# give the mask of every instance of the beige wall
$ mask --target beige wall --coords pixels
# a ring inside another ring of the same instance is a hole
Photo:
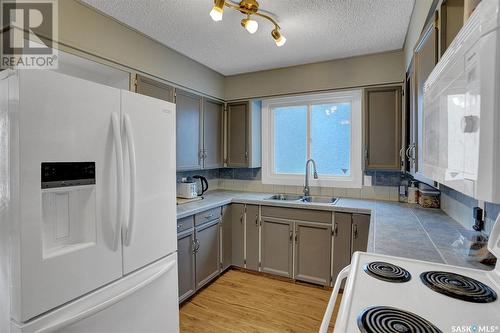
[[[404,49],[404,56],[405,70],[407,69],[411,61],[413,54],[414,47],[424,27],[425,21],[427,17],[431,7],[433,0],[416,0],[411,18],[409,27],[407,33]]]
[[[390,52],[309,64],[231,76],[226,77],[225,84],[225,94],[226,100],[230,100],[286,94],[317,91],[399,82],[404,80],[404,60],[402,51]]]
[[[66,45],[92,54],[142,72],[155,76],[213,97],[224,98],[224,76],[141,34],[98,12],[75,0],[60,0],[58,4],[59,8],[59,41]]]

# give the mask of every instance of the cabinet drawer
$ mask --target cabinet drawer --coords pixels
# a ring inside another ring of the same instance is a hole
[[[197,226],[207,222],[211,221],[220,217],[221,213],[221,207],[217,207],[203,212],[195,215],[194,220],[195,225]]]
[[[193,216],[189,216],[177,220],[177,231],[178,233],[189,229],[193,227],[194,225],[194,218]]]
[[[332,223],[332,212],[328,211],[289,208],[266,206],[262,206],[261,215],[267,217],[272,217],[291,220],[307,221],[311,222]]]

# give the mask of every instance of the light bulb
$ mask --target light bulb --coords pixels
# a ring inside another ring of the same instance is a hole
[[[286,42],[286,38],[283,36],[282,36],[276,40],[275,41],[276,45],[279,47],[283,46]]]
[[[278,29],[279,28],[274,28],[276,29],[272,30],[271,34],[274,39],[277,46],[279,47],[283,46],[286,42],[286,38],[282,35]]]
[[[210,14],[211,18],[215,21],[221,21],[223,17],[223,10],[215,6],[214,6],[211,11]]]
[[[210,13],[211,18],[215,21],[221,21],[223,16],[223,9],[225,2],[225,0],[215,0],[214,5]]]
[[[241,21],[241,25],[251,34],[254,34],[258,29],[258,22],[249,18],[246,18]]]

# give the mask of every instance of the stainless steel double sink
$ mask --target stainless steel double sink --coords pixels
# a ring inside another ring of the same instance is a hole
[[[328,204],[334,205],[337,201],[339,199],[334,197],[314,196],[305,196],[289,194],[276,194],[264,199],[264,200],[268,200],[288,202],[302,203],[307,204],[309,203]]]

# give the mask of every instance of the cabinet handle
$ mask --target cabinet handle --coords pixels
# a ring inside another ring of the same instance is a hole
[[[241,215],[240,218],[240,223],[243,223],[243,215]]]
[[[354,224],[353,227],[354,228],[353,233],[353,238],[356,239],[358,238],[358,228],[356,224]]]
[[[248,160],[248,151],[245,151],[245,160]]]
[[[335,237],[338,235],[338,223],[335,223],[334,225],[333,234]]]
[[[295,243],[297,243],[298,239],[298,234],[296,231],[295,238]]]
[[[209,215],[205,216],[205,219],[209,219],[213,217],[215,215],[212,213]]]
[[[258,220],[258,215],[256,215],[255,221],[255,225],[258,226],[259,225]]]
[[[178,224],[177,227],[177,229],[181,229],[182,228],[182,224]]]
[[[195,254],[197,250],[196,249],[196,240],[193,240],[192,242],[192,246],[193,248],[192,253]]]
[[[293,233],[290,229],[289,234],[289,241],[292,242],[293,240]]]

